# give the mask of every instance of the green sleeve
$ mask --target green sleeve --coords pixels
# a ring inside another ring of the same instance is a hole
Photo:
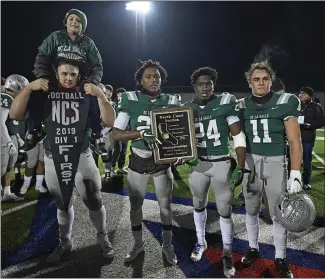
[[[10,109],[11,106],[13,101],[13,97],[10,95],[6,93],[1,93],[1,107],[8,109]]]
[[[287,104],[285,105],[284,112],[284,120],[290,117],[298,117],[300,111],[301,103],[299,99],[295,95],[291,95],[289,99],[288,100]]]
[[[57,39],[57,35],[58,31],[54,31],[56,32],[51,33],[42,43],[39,47],[39,51],[49,56],[52,56],[56,50],[55,46],[56,46]]]
[[[235,116],[239,117],[239,103],[234,95],[232,95],[230,100],[229,103],[230,104],[227,104],[228,109],[227,112],[227,117],[230,116]]]
[[[99,84],[102,80],[103,74],[103,68],[102,59],[99,51],[94,42],[90,39],[89,40],[89,49],[87,54],[87,58],[90,70],[90,72],[89,76],[87,80],[90,82],[94,83],[95,85]]]
[[[118,102],[117,111],[117,113],[122,112],[124,112],[128,114],[130,113],[130,108],[129,101],[127,93],[123,93],[120,98]]]

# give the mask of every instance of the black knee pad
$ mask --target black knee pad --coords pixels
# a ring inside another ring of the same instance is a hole
[[[142,207],[144,199],[143,201],[143,199],[136,196],[129,196],[130,203],[130,207],[132,211],[134,211],[138,210]]]
[[[87,208],[92,211],[99,211],[103,204],[102,202],[102,198],[100,192],[101,191],[94,191],[96,192],[88,193],[87,192],[87,196],[83,198],[83,201]]]
[[[231,213],[228,215],[226,215],[224,216],[219,213],[220,217],[224,217],[222,218],[227,219],[231,218]]]
[[[198,208],[200,209],[194,208],[195,211],[199,213],[204,211],[206,208],[207,207],[202,207],[204,208]]]

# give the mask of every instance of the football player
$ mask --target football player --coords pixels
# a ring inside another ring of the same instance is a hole
[[[24,181],[22,186],[20,190],[20,194],[24,195],[28,191],[35,168],[36,166],[36,181],[35,190],[41,193],[45,193],[48,191],[47,190],[43,185],[45,171],[44,166],[44,153],[43,140],[40,140],[33,149],[29,150],[26,152],[27,156],[27,164],[25,170]]]
[[[217,95],[213,94],[218,75],[217,71],[209,67],[202,67],[193,72],[191,80],[195,93],[194,99],[183,106],[193,108],[198,154],[198,159],[196,164],[190,163],[191,167],[189,179],[189,183],[193,198],[194,212],[193,212],[197,238],[197,242],[190,257],[195,262],[200,260],[204,251],[207,249],[207,243],[205,237],[205,231],[207,216],[206,208],[208,201],[208,195],[210,184],[214,192],[218,211],[220,217],[220,224],[223,246],[223,255],[222,259],[224,275],[228,278],[233,277],[235,273],[235,269],[232,259],[232,243],[234,231],[234,224],[231,216],[233,192],[233,185],[237,186],[241,184],[245,170],[246,144],[245,136],[241,129],[240,121],[238,116],[239,108],[235,96],[228,93],[224,93]],[[238,165],[234,168],[232,165],[228,147],[229,143],[229,133],[231,132],[233,138],[235,151],[237,156]]]
[[[44,78],[56,83],[56,79],[53,70],[61,59],[75,60],[79,64],[80,68],[81,81],[92,83],[96,85],[102,81],[103,71],[102,58],[93,40],[84,34],[87,27],[87,16],[81,11],[77,9],[70,9],[66,14],[63,21],[65,29],[53,32],[42,42],[38,49],[38,53],[36,57],[33,72],[37,78]],[[95,144],[97,154],[105,154],[104,141],[100,136],[101,127],[100,122],[100,114],[97,99],[90,96],[91,101],[89,113],[92,131],[92,140]],[[25,142],[24,150],[26,151],[34,147],[39,137],[37,136],[40,132],[41,128],[41,115],[37,114],[39,110],[35,109],[30,113],[28,120],[28,133]]]
[[[245,176],[242,185],[245,199],[246,215],[246,225],[248,236],[249,250],[242,259],[243,266],[250,266],[255,259],[259,257],[258,237],[259,233],[259,220],[258,216],[260,212],[263,192],[265,190],[265,201],[268,205],[273,224],[272,231],[275,249],[275,263],[276,267],[284,278],[292,278],[293,276],[286,261],[287,231],[274,215],[274,208],[276,199],[287,190],[289,194],[298,193],[302,188],[300,168],[301,164],[302,152],[300,132],[297,117],[300,107],[300,101],[295,95],[287,93],[275,93],[269,90],[276,75],[267,61],[253,63],[245,74],[246,79],[252,92],[251,96],[239,100],[240,108],[240,116],[243,122],[247,143],[246,167],[252,172]],[[291,166],[290,179],[287,178],[285,153],[286,149],[285,134],[287,137],[290,148]]]
[[[105,149],[107,150],[107,154],[101,155],[104,169],[104,173],[103,177],[106,182],[111,176],[112,160],[112,155],[114,146],[114,142],[111,136],[111,133],[112,127],[106,127],[104,123],[102,123],[102,125],[103,129],[102,129],[101,133],[105,141]],[[115,107],[115,103],[111,101],[111,99],[112,93],[111,88],[113,89],[111,85],[106,85],[106,86],[99,82],[98,86],[103,92],[113,108]]]
[[[126,174],[127,172],[127,167],[124,167],[125,163],[125,160],[127,151],[128,141],[117,141],[119,142],[115,142],[114,153],[113,151],[112,162],[112,170],[114,174]],[[121,95],[127,91],[123,88],[119,88],[115,90],[116,96],[115,103],[116,101],[116,107],[118,104],[118,99],[119,101]],[[116,164],[117,162],[117,169],[115,169]],[[125,128],[128,129],[128,128],[129,127]]]
[[[132,261],[140,252],[144,250],[144,245],[142,237],[142,207],[149,177],[152,177],[160,210],[162,225],[162,237],[163,241],[162,250],[170,264],[177,264],[177,260],[172,243],[172,213],[171,208],[173,177],[170,169],[170,165],[155,165],[152,150],[156,145],[160,143],[156,137],[151,133],[151,123],[150,114],[151,110],[166,107],[175,106],[179,106],[179,102],[175,96],[161,93],[161,83],[166,81],[167,73],[165,69],[157,62],[150,60],[142,62],[141,66],[137,71],[135,75],[135,79],[141,90],[133,92],[127,92],[122,94],[118,104],[118,115],[114,125],[112,137],[117,141],[123,141],[132,140],[131,145],[127,179],[127,184],[131,206],[130,215],[134,244],[131,250],[127,255],[125,259],[126,262]],[[125,130],[130,121],[130,130]]]
[[[101,181],[99,171],[95,164],[89,145],[91,133],[89,120],[88,122],[85,133],[77,172],[75,176],[75,185],[78,192],[84,203],[89,210],[89,216],[97,232],[97,242],[101,246],[103,257],[110,258],[114,256],[114,250],[107,237],[106,222],[106,211],[101,199]],[[74,218],[73,195],[70,198],[69,210],[65,209],[56,171],[50,148],[49,140],[45,137],[43,141],[45,152],[44,160],[45,168],[45,180],[50,193],[55,199],[57,207],[57,215],[60,231],[60,243],[57,249],[48,257],[48,261],[52,262],[60,260],[63,255],[71,250],[73,245],[72,240],[72,227]],[[21,96],[13,104],[9,115],[15,119],[24,119],[26,111],[34,107],[31,103],[38,102],[40,98],[47,99],[48,85],[48,81],[44,79],[39,79],[32,82],[21,92]],[[76,88],[80,77],[79,72],[79,68],[74,61],[69,61],[65,60],[60,63],[57,69],[58,85],[63,88]],[[114,111],[107,100],[100,88],[90,83],[84,85],[85,94],[90,94],[98,98],[102,118],[105,124],[109,126],[113,126],[115,117]],[[47,128],[47,120],[51,115],[51,102],[44,113],[46,119],[44,119],[45,133]]]
[[[28,80],[24,77],[20,75],[14,74],[7,77],[4,86],[5,92],[1,92],[1,178],[5,177],[4,178],[4,193],[2,201],[21,201],[25,198],[16,196],[13,192],[12,194],[10,185],[11,179],[11,171],[13,170],[18,157],[18,152],[20,137],[18,131],[19,122],[9,117],[9,111],[11,107],[15,97],[19,94],[24,87],[28,85]]]

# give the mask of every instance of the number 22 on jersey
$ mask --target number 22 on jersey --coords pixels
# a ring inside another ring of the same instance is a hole
[[[137,120],[137,122],[141,124],[141,126],[139,126],[135,129],[139,130],[142,130],[151,129],[151,118],[149,116],[145,115],[140,115]]]
[[[206,135],[207,139],[214,141],[213,142],[213,146],[215,147],[221,145],[220,136],[220,134],[218,130],[216,119],[211,119],[209,122],[208,126],[206,131],[204,131],[204,126],[202,122],[195,123],[196,131],[196,137],[198,140],[197,146],[202,148],[206,148],[207,147],[207,143],[203,139]]]

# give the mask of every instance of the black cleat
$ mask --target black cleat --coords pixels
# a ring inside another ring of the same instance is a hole
[[[280,273],[281,274],[281,278],[294,278],[292,273],[289,268],[287,264],[286,259],[276,258],[274,261],[275,265],[277,269]]]
[[[249,248],[249,249],[245,256],[243,257],[242,257],[241,261],[244,267],[249,267],[255,259],[259,258],[259,253],[258,249],[253,248]]]

